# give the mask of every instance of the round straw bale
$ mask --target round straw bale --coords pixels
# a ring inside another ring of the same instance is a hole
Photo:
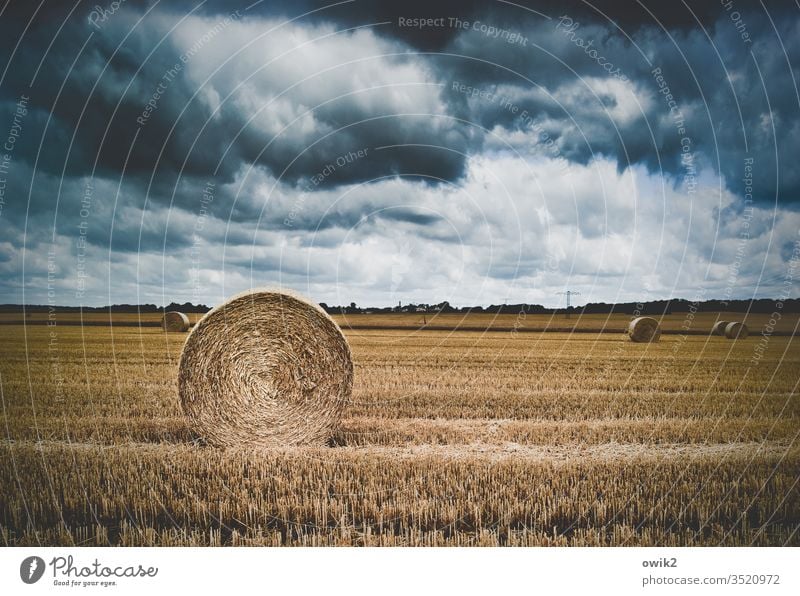
[[[744,339],[748,337],[749,331],[747,327],[744,323],[738,322],[730,322],[725,328],[725,336],[729,339]]]
[[[351,395],[353,378],[353,366],[349,345],[336,323],[318,306],[297,295],[286,292],[260,289],[238,295],[207,313],[194,327],[187,339],[180,358],[178,385],[182,407],[197,431],[208,443],[220,446],[248,445],[269,447],[305,444],[322,445],[331,436]]]
[[[628,334],[632,342],[656,342],[660,340],[661,332],[658,322],[654,319],[650,317],[639,317],[629,322]]]
[[[161,323],[162,329],[168,332],[185,332],[189,330],[190,326],[190,322],[188,317],[186,314],[176,311],[169,311],[164,314]]]
[[[725,336],[725,329],[730,322],[731,321],[725,321],[719,320],[721,321],[716,322],[712,328],[711,334],[714,335]]]

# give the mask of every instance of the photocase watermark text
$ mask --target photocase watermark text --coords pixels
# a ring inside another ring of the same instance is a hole
[[[542,126],[529,111],[505,96],[488,89],[468,85],[459,81],[453,81],[451,86],[452,90],[475,99],[480,99],[497,105],[518,118],[520,125],[535,133],[537,141],[545,150],[549,157],[558,162],[560,171],[566,170],[570,164],[562,154],[556,141]]]
[[[16,146],[17,141],[21,134],[24,118],[27,114],[27,105],[30,98],[22,94],[16,104],[16,108],[11,125],[3,142],[2,147],[3,151],[0,155],[0,216],[2,216],[2,212],[5,205],[5,196],[7,185],[7,181],[6,177],[10,170],[13,152]]]
[[[88,16],[88,22],[97,29],[101,29],[102,28],[101,24],[104,24],[125,4],[126,0],[115,0],[104,6],[94,5]]]
[[[210,204],[214,201],[216,189],[214,181],[207,181],[201,192],[200,201],[199,199],[200,206],[194,224],[192,236],[192,246],[190,252],[191,259],[190,276],[192,291],[193,301],[199,302],[203,292],[201,281],[200,259],[202,252],[201,234],[205,228],[206,220],[208,216]]]
[[[146,103],[140,115],[135,119],[141,127],[145,126],[159,105],[160,101],[167,91],[170,85],[177,77],[184,67],[204,46],[241,17],[240,11],[236,10],[228,15],[195,41],[193,45],[179,56],[179,60],[164,72],[154,91]]]
[[[620,68],[615,65],[598,51],[594,46],[594,40],[587,41],[577,35],[577,31],[580,25],[580,23],[574,21],[571,17],[565,15],[560,17],[556,26],[556,31],[561,31],[573,44],[582,49],[586,55],[597,63],[604,70],[610,75],[624,82],[628,81],[627,76],[622,73]]]
[[[79,213],[78,236],[76,243],[76,298],[81,299],[84,297],[86,288],[86,280],[88,276],[86,269],[86,251],[88,244],[87,240],[88,230],[88,222],[93,201],[94,188],[92,180],[88,179],[85,185]]]
[[[743,167],[744,199],[745,207],[742,213],[741,228],[739,234],[739,240],[734,259],[729,268],[729,273],[726,287],[723,293],[723,298],[722,303],[726,306],[731,298],[734,290],[738,283],[742,263],[746,253],[746,249],[750,236],[750,223],[754,214],[753,201],[753,172],[754,158],[750,157],[745,157]]]
[[[739,34],[744,44],[752,44],[752,39],[747,29],[747,25],[739,11],[733,10],[734,6],[733,0],[720,0],[721,4],[729,14],[729,18]]]
[[[363,148],[340,155],[328,163],[318,172],[311,176],[302,193],[298,196],[283,222],[286,227],[292,227],[305,206],[306,194],[314,191],[329,177],[339,169],[348,166],[356,161],[367,157],[370,148]]]
[[[507,43],[527,47],[529,41],[527,37],[516,31],[494,26],[478,20],[472,21],[455,17],[404,17],[400,16],[397,22],[398,27],[418,29],[437,28],[446,28],[477,32],[492,39],[499,39]]]
[[[667,106],[680,140],[681,151],[680,160],[683,171],[683,185],[688,195],[694,195],[697,188],[697,171],[694,154],[692,150],[692,139],[687,134],[685,117],[664,76],[661,67],[656,67],[650,71],[658,88],[658,92],[662,95]]]
[[[793,248],[788,264],[787,269],[782,281],[781,291],[775,303],[775,310],[771,313],[770,318],[767,323],[763,326],[758,344],[755,346],[753,354],[751,358],[751,365],[757,365],[762,359],[777,325],[782,318],[783,314],[784,303],[790,298],[796,283],[797,268],[800,263],[800,239],[794,241]]]

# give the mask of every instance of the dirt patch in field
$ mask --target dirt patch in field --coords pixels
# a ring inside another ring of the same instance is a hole
[[[479,443],[460,445],[413,445],[401,447],[378,447],[344,448],[344,450],[376,456],[419,458],[430,457],[445,459],[476,459],[499,460],[512,459],[550,461],[601,460],[662,460],[667,459],[705,457],[747,459],[768,456],[782,456],[791,448],[790,444],[770,442],[756,443],[696,444],[664,444],[658,445],[610,443],[592,445],[540,446],[506,442],[501,444]]]
[[[375,457],[420,459],[501,461],[512,460],[534,461],[555,463],[559,462],[598,461],[609,462],[613,461],[634,462],[643,460],[656,462],[667,460],[698,458],[741,461],[756,458],[781,458],[791,451],[800,451],[789,442],[766,441],[762,442],[699,444],[657,444],[606,443],[593,445],[563,445],[559,446],[527,445],[511,442],[434,445],[378,446],[326,448],[311,447],[247,448],[218,449],[199,445],[159,445],[148,443],[132,443],[113,445],[87,442],[35,441],[1,441],[0,445],[18,449],[33,448],[45,452],[49,450],[93,450],[150,453],[154,452],[175,454],[200,450],[209,450],[220,456],[227,454],[244,454],[249,455],[266,452],[290,456],[335,460],[341,457]]]

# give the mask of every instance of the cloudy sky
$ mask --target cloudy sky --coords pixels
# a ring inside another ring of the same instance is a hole
[[[0,302],[76,304],[199,302],[214,304],[237,291],[264,285],[289,287],[331,304],[387,305],[412,301],[489,305],[510,301],[559,305],[567,288],[581,292],[579,303],[679,297],[699,299],[799,296],[800,167],[800,9],[795,2],[520,1],[288,2],[6,2],[0,15]]]

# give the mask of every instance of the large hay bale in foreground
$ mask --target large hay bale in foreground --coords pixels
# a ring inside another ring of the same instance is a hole
[[[281,291],[257,290],[238,295],[208,313],[195,325],[184,346],[179,365],[179,392],[183,410],[193,422],[196,431],[209,443],[221,446],[277,446],[307,444],[322,445],[331,435],[352,392],[353,370],[350,348],[339,327],[320,307],[299,296]]]
[[[658,321],[650,317],[639,317],[629,322],[628,333],[630,340],[638,343],[649,342],[656,342],[660,340],[661,332]]]
[[[190,322],[188,317],[186,314],[176,311],[169,311],[164,314],[161,323],[162,329],[168,332],[185,332],[189,330],[190,326]]]
[[[717,321],[712,328],[711,335],[725,336],[725,329],[730,322],[731,321]]]
[[[744,323],[738,322],[730,322],[725,328],[725,336],[729,339],[744,339],[748,337],[749,331],[747,327]]]

